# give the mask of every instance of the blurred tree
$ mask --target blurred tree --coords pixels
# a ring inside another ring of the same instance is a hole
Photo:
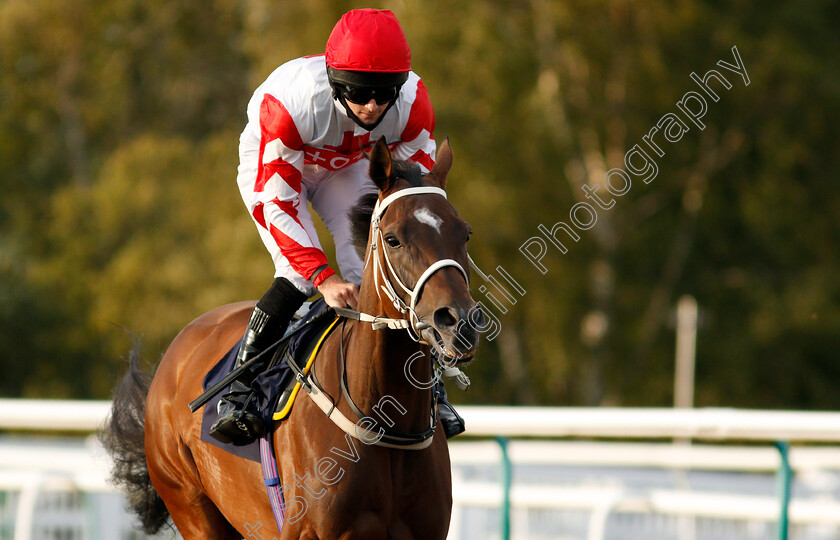
[[[231,186],[236,150],[228,141],[236,139],[236,132],[222,131],[198,145],[181,138],[141,137],[119,149],[104,163],[97,181],[90,187],[69,186],[54,195],[48,233],[53,247],[33,272],[35,282],[61,299],[81,327],[92,329],[101,352],[94,365],[104,367],[116,365],[127,344],[122,328],[141,333],[148,348],[159,354],[183,326],[202,313],[224,303],[259,296],[272,269],[270,259],[252,239],[254,225]],[[96,372],[91,372],[91,390],[106,393],[112,381],[96,379]]]
[[[23,346],[21,351],[4,348],[0,353],[0,364],[39,374],[10,392],[64,395],[91,395],[91,379],[101,367],[101,324],[89,325],[88,305],[75,303],[80,296],[91,296],[83,287],[96,285],[82,252],[99,239],[82,238],[72,222],[64,232],[54,227],[56,209],[83,216],[82,208],[62,208],[83,201],[112,152],[149,132],[199,141],[229,125],[239,126],[247,94],[247,64],[239,49],[242,21],[239,3],[220,1],[198,5],[188,2],[139,2],[132,0],[99,1],[96,6],[62,0],[12,1],[0,3],[0,160],[7,165],[0,175],[4,192],[0,208],[0,251],[9,275],[8,290],[15,291],[19,310],[4,310],[3,329],[25,329],[20,335],[6,334]],[[230,198],[236,198],[235,161],[222,181]],[[184,175],[200,194],[200,163]],[[50,391],[51,380],[61,378],[63,390]],[[100,201],[117,213],[124,212],[114,201]],[[107,396],[106,385],[100,384],[95,395]],[[67,379],[60,372],[91,375]],[[22,366],[21,353],[36,359]],[[97,256],[104,259],[113,253],[101,249]],[[47,284],[42,275],[52,275],[56,280]],[[60,356],[63,370],[53,367]],[[229,155],[235,156],[235,141]],[[49,264],[63,265],[48,270]]]
[[[699,405],[828,408],[840,407],[835,355],[840,317],[840,256],[838,252],[840,75],[829,68],[840,60],[840,40],[830,22],[840,15],[834,2],[815,2],[806,10],[785,2],[700,2],[495,0],[456,3],[411,1],[383,3],[401,19],[413,49],[413,68],[425,79],[437,116],[436,138],[450,137],[455,154],[449,197],[476,232],[469,249],[485,273],[501,265],[528,291],[505,313],[497,312],[503,333],[483,346],[470,370],[474,390],[454,400],[493,403],[669,405],[673,397],[673,305],[681,294],[694,294],[701,307],[696,400]],[[92,5],[64,0],[7,0],[0,4],[0,154],[3,197],[0,201],[0,367],[21,369],[21,380],[4,381],[0,393],[106,397],[127,342],[117,323],[146,336],[147,350],[158,354],[186,322],[217,304],[261,295],[272,267],[236,191],[237,142],[249,93],[278,65],[299,55],[320,53],[335,21],[358,2],[176,1],[101,0]],[[664,144],[656,178],[648,185],[635,176],[631,189],[608,210],[598,208],[597,222],[562,254],[549,243],[544,276],[518,250],[542,226],[569,221],[569,210],[613,168],[624,167],[624,155],[690,90],[699,90],[689,74],[703,75],[721,59],[732,63],[731,46],[737,46],[751,82],[725,71],[733,87],[709,104],[702,132],[693,125],[680,142]]]
[[[826,61],[837,60],[838,40],[823,21],[836,20],[836,7],[827,3],[806,14],[750,2],[725,7],[697,1],[658,6],[638,2],[548,2],[536,0],[432,7],[420,34],[422,51],[441,46],[447,55],[420,57],[428,87],[447,89],[435,98],[441,128],[465,145],[455,172],[468,178],[452,184],[452,192],[470,202],[459,207],[479,231],[471,251],[491,269],[499,261],[525,284],[528,294],[503,320],[527,360],[529,379],[543,403],[666,405],[671,401],[673,360],[672,306],[682,292],[697,294],[705,310],[698,360],[699,403],[796,407],[806,395],[820,395],[823,406],[835,406],[824,388],[829,361],[814,354],[814,331],[830,342],[836,328],[834,287],[816,276],[811,286],[815,299],[809,328],[801,341],[793,337],[783,314],[792,312],[778,297],[801,298],[796,269],[820,262],[822,276],[834,271],[837,186],[820,182],[819,190],[789,185],[789,179],[803,180],[802,160],[820,161],[814,177],[832,178],[836,169],[837,123],[823,120],[838,117],[837,76],[825,73]],[[653,184],[639,182],[608,211],[599,211],[597,224],[563,255],[549,246],[546,277],[513,253],[543,225],[566,221],[573,203],[585,200],[582,187],[602,184],[606,169],[624,167],[623,156],[689,90],[698,90],[688,74],[707,72],[720,58],[733,64],[731,47],[737,44],[752,79],[749,87],[728,71],[734,86],[716,103],[709,101],[705,130],[694,129],[678,143],[668,145]],[[502,366],[519,356],[492,346],[482,351],[476,397],[526,401]],[[751,329],[754,310],[762,303],[774,315],[770,331],[776,356],[798,377],[778,377],[785,369],[766,372],[762,339]],[[791,243],[782,223],[816,213],[821,230],[806,251],[800,237]],[[771,193],[782,207],[750,209],[763,221],[756,224],[736,201]],[[755,259],[761,243],[797,246],[771,262]],[[782,281],[789,274],[788,290],[760,287],[768,276]],[[708,242],[728,249],[724,257],[704,258]],[[763,298],[738,298],[744,286]],[[786,196],[789,189],[802,194],[799,202]],[[451,25],[434,24],[443,18],[464,22]],[[810,138],[824,150],[808,151]],[[429,6],[412,11],[417,21]],[[732,268],[733,291],[724,268]],[[752,227],[754,238],[738,232]],[[754,191],[757,180],[767,189]]]

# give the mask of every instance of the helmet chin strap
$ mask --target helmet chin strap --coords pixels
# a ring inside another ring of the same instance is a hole
[[[382,121],[389,110],[395,104],[399,95],[398,93],[396,98],[389,102],[386,108],[377,120],[372,124],[366,124],[363,122],[354,114],[342,93],[333,88],[333,96],[343,107],[348,117],[355,123],[367,131],[371,131],[377,127]]]

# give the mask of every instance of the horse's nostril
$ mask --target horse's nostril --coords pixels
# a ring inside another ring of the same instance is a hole
[[[438,328],[445,328],[454,327],[458,321],[457,313],[452,308],[439,308],[434,313],[433,319],[435,324]]]
[[[470,323],[475,326],[479,328],[486,328],[486,319],[480,304],[477,304],[474,310],[471,311],[469,318]]]

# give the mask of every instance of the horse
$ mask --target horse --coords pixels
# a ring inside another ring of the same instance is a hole
[[[201,415],[191,413],[187,403],[201,393],[204,375],[241,337],[255,302],[242,302],[219,307],[197,318],[180,332],[163,355],[153,377],[137,368],[137,356],[133,350],[129,370],[117,386],[103,441],[114,461],[113,480],[122,485],[146,532],[152,534],[171,521],[185,539],[220,540],[231,538],[326,539],[443,539],[447,536],[452,504],[450,461],[444,433],[436,434],[435,395],[431,384],[416,384],[436,377],[433,355],[452,365],[465,365],[473,359],[479,336],[470,316],[482,321],[480,307],[470,295],[467,244],[471,231],[446,198],[445,187],[453,156],[447,139],[441,145],[436,163],[424,176],[417,165],[394,159],[383,138],[369,152],[369,174],[379,191],[361,199],[351,215],[356,246],[365,263],[356,318],[345,318],[323,342],[313,367],[314,378],[335,408],[329,412],[300,392],[289,417],[275,428],[271,436],[288,515],[278,538],[259,463],[241,458],[200,440]],[[355,415],[366,421],[360,435],[337,425],[335,418]],[[384,444],[383,433],[399,444]],[[409,450],[399,446],[414,441]]]

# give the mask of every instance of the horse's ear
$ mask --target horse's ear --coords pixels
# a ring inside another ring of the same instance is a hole
[[[375,144],[371,152],[367,156],[370,161],[369,170],[369,175],[371,179],[377,186],[381,192],[385,192],[391,187],[392,183],[391,176],[393,171],[391,155],[383,135]]]
[[[434,182],[438,184],[441,189],[445,189],[447,177],[449,171],[452,165],[453,157],[448,138],[446,136],[437,153],[437,159],[433,167],[428,176]]]

